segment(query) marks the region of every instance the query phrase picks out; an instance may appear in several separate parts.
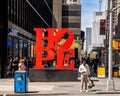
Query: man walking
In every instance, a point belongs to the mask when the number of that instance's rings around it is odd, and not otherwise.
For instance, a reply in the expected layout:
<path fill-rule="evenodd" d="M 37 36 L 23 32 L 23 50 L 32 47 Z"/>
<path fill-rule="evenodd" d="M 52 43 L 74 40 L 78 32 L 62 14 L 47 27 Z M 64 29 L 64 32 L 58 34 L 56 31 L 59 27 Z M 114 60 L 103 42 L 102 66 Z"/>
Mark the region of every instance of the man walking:
<path fill-rule="evenodd" d="M 88 92 L 87 87 L 88 77 L 90 74 L 90 70 L 88 65 L 84 59 L 82 63 L 79 67 L 79 71 L 81 74 L 81 91 L 79 92 L 83 92 L 83 86 L 85 82 L 85 92 Z"/>

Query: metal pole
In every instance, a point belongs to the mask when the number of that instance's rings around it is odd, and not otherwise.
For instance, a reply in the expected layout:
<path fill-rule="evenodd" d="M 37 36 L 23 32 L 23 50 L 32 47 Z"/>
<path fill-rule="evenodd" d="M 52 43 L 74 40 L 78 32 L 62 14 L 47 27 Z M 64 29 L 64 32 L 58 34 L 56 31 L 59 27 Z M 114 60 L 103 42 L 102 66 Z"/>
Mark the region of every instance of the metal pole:
<path fill-rule="evenodd" d="M 113 36 L 112 36 L 112 31 L 113 31 L 113 22 L 112 22 L 112 19 L 113 19 L 113 13 L 116 9 L 120 8 L 120 5 L 117 6 L 117 7 L 113 8 L 113 5 L 112 5 L 112 0 L 110 0 L 110 10 L 109 10 L 109 15 L 110 15 L 110 26 L 109 26 L 109 57 L 108 58 L 109 58 L 109 62 L 108 63 L 109 63 L 109 66 L 108 66 L 109 69 L 108 69 L 108 82 L 107 82 L 107 89 L 108 91 L 115 90 L 114 82 L 112 74 L 113 73 L 113 67 L 112 67 L 112 38 Z M 109 2 L 108 2 L 108 5 L 109 5 Z M 109 0 L 108 0 L 109 1 Z"/>
<path fill-rule="evenodd" d="M 113 13 L 112 6 L 112 0 L 110 2 L 110 12 L 109 10 L 110 19 L 109 32 L 109 54 L 107 55 L 109 55 L 108 59 L 109 57 L 109 61 L 108 64 L 109 62 L 108 67 L 108 76 L 107 89 L 109 91 L 114 90 L 114 82 L 112 74 L 113 72 L 112 68 L 113 70 L 112 65 L 112 33 L 113 29 L 112 16 L 113 18 L 112 13 Z"/>

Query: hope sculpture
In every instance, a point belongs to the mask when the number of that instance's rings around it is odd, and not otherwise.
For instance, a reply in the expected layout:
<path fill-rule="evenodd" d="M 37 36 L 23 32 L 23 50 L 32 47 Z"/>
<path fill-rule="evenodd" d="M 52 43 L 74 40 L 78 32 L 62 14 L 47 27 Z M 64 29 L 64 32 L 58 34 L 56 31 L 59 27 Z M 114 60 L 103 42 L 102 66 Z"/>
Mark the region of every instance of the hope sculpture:
<path fill-rule="evenodd" d="M 45 69 L 45 67 L 43 63 L 45 61 L 53 60 L 57 63 L 54 65 L 54 69 L 57 70 L 57 69 L 64 70 L 72 70 L 74 69 L 74 49 L 70 49 L 70 47 L 72 44 L 74 40 L 74 36 L 72 32 L 71 30 L 70 32 L 70 30 L 66 28 L 61 28 L 63 29 L 58 30 L 58 32 L 56 32 L 56 28 L 46 28 L 46 32 L 44 28 L 34 28 L 34 30 L 36 33 L 36 46 L 35 44 L 34 49 L 36 53 L 36 63 L 34 67 L 36 69 Z M 68 35 L 69 33 L 68 37 L 65 42 L 61 45 L 60 46 L 59 42 L 67 32 Z M 45 47 L 43 41 L 46 41 L 47 43 L 47 44 Z M 47 32 L 47 34 L 45 37 L 44 33 Z M 65 63 L 69 65 L 67 66 L 65 66 Z M 43 54 L 46 54 L 46 56 L 43 56 Z M 73 59 L 71 59 L 72 57 Z"/>

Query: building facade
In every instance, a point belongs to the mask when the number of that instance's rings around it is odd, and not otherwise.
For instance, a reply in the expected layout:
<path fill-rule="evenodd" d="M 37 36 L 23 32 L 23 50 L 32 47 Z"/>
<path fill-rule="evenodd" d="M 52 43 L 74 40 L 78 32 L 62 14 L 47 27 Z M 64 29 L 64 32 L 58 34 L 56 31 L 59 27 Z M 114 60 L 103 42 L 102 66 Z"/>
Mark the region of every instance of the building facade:
<path fill-rule="evenodd" d="M 38 2 L 40 1 L 26 0 L 9 0 L 8 3 L 8 57 L 13 57 L 17 56 L 22 57 L 34 57 L 35 55 L 33 49 L 34 44 L 35 46 L 35 33 L 33 29 L 35 27 L 40 27 L 44 28 L 48 27 L 52 27 L 52 15 L 49 10 L 48 8 L 49 7 L 51 11 L 52 7 L 52 3 L 51 1 L 48 3 L 47 0 L 45 3 L 44 1 L 42 2 L 37 4 L 34 2 Z M 41 4 L 42 7 L 43 5 L 43 9 L 38 6 Z M 46 12 L 42 11 L 44 10 L 46 10 Z M 47 8 L 47 3 L 48 5 L 49 4 L 48 6 Z M 37 13 L 38 11 L 38 15 Z M 47 19 L 48 18 L 50 19 Z"/>
<path fill-rule="evenodd" d="M 84 50 L 88 53 L 92 50 L 91 45 L 91 40 L 92 32 L 92 28 L 91 27 L 87 27 L 86 29 L 85 36 L 85 46 Z"/>
<path fill-rule="evenodd" d="M 108 47 L 108 43 L 109 33 L 109 26 L 110 18 L 109 20 L 110 15 L 109 17 L 110 4 L 110 0 L 106 0 L 106 10 L 105 14 L 106 12 L 105 18 L 106 16 L 106 38 L 104 44 L 105 42 L 105 47 Z M 119 8 L 113 12 L 113 16 L 112 20 L 114 21 L 112 21 L 113 27 L 113 36 L 117 35 L 116 34 L 116 26 L 118 21 L 117 17 L 118 19 L 119 9 Z M 112 2 L 113 8 L 114 8 L 118 6 L 120 2 L 120 0 L 112 0 L 113 4 Z"/>
<path fill-rule="evenodd" d="M 6 77 L 6 68 L 8 64 L 9 59 L 12 57 L 18 56 L 19 58 L 28 57 L 35 57 L 34 47 L 36 39 L 35 36 L 36 35 L 33 29 L 38 27 L 39 28 L 57 28 L 59 29 L 64 28 L 68 28 L 73 31 L 74 35 L 76 40 L 80 40 L 81 24 L 80 26 L 81 18 L 81 9 L 80 0 L 0 0 L 0 12 L 2 13 L 0 16 L 0 41 L 0 77 Z M 66 4 L 63 3 L 66 2 Z"/>
<path fill-rule="evenodd" d="M 105 20 L 106 22 L 105 17 L 105 12 L 99 11 L 98 12 L 94 12 L 93 15 L 94 20 L 93 21 L 92 34 L 91 41 L 92 39 L 91 43 L 92 51 L 98 52 L 96 53 L 96 57 L 95 58 L 99 60 L 99 63 L 100 61 L 103 66 L 103 62 L 105 66 L 106 66 L 104 62 L 104 56 L 103 58 L 104 54 L 103 55 L 104 51 L 103 52 L 105 45 L 104 47 L 105 33 Z"/>
<path fill-rule="evenodd" d="M 75 35 L 75 40 L 80 40 L 81 25 L 81 9 L 80 0 L 63 0 L 62 5 L 62 28 L 68 28 L 73 31 L 74 37 Z"/>
<path fill-rule="evenodd" d="M 117 23 L 115 27 L 115 38 L 119 39 L 120 37 L 120 26 L 119 28 L 120 24 L 120 8 L 117 9 L 117 14 L 116 19 L 117 17 Z M 120 2 L 120 0 L 117 0 L 117 6 L 119 6 Z"/>
<path fill-rule="evenodd" d="M 92 48 L 99 47 L 104 47 L 104 44 L 105 34 L 103 35 L 100 34 L 100 21 L 101 19 L 105 19 L 105 13 L 103 12 L 94 12 L 93 15 L 94 20 L 93 21 L 93 25 L 92 29 L 93 27 L 92 34 L 91 40 L 93 40 L 91 42 Z"/>
<path fill-rule="evenodd" d="M 0 74 L 1 76 L 0 77 L 4 77 L 5 67 L 5 66 L 7 63 L 7 42 L 8 28 L 8 0 L 0 0 L 0 13 L 2 13 L 0 16 Z"/>
<path fill-rule="evenodd" d="M 51 0 L 42 0 L 44 1 L 36 0 L 1 0 L 0 3 L 0 12 L 2 13 L 0 16 L 0 35 L 1 39 L 0 51 L 0 72 L 1 76 L 0 77 L 5 77 L 5 74 L 7 65 L 9 58 L 17 56 L 21 58 L 26 57 L 35 57 L 35 53 L 33 49 L 33 48 L 35 44 L 35 33 L 33 29 L 37 27 L 42 28 L 49 28 L 56 27 L 56 21 L 52 13 L 53 9 L 53 1 Z"/>
<path fill-rule="evenodd" d="M 60 29 L 62 28 L 62 0 L 53 0 L 53 14 L 57 23 L 57 28 Z M 53 21 L 53 23 L 54 23 L 54 22 Z"/>
<path fill-rule="evenodd" d="M 120 24 L 120 8 L 117 8 L 117 9 L 113 11 L 112 19 L 113 29 L 112 31 L 113 35 L 113 39 L 117 39 L 120 40 L 120 26 L 119 28 Z M 105 46 L 107 53 L 108 51 L 108 47 L 109 39 L 108 41 L 109 37 L 109 21 L 110 23 L 109 19 L 110 15 L 109 17 L 110 3 L 110 1 L 108 0 L 106 0 L 106 22 L 107 20 L 106 29 L 106 33 Z M 112 56 L 114 58 L 112 58 L 114 63 L 117 63 L 117 65 L 120 61 L 119 59 L 120 55 L 119 56 L 120 52 L 119 50 L 115 50 L 114 48 Z M 112 0 L 113 8 L 114 8 L 120 5 L 120 0 Z"/>

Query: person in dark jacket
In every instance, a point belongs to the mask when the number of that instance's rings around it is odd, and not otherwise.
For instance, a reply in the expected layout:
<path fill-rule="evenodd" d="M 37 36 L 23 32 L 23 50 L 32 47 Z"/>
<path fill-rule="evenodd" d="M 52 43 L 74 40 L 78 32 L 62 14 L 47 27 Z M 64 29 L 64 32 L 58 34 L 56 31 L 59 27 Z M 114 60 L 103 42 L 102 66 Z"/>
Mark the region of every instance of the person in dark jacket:
<path fill-rule="evenodd" d="M 18 71 L 18 68 L 19 58 L 17 57 L 15 57 L 12 63 L 12 71 L 14 76 L 14 73 L 17 69 Z"/>

